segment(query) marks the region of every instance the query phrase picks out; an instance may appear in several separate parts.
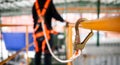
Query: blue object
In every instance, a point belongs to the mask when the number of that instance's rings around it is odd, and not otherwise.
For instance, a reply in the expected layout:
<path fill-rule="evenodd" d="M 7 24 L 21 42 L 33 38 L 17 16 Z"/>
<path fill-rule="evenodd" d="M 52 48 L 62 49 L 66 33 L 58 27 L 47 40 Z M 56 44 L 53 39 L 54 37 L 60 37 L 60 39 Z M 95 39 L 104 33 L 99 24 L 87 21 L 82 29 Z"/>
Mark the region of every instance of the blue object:
<path fill-rule="evenodd" d="M 16 51 L 21 50 L 21 49 L 26 47 L 26 44 L 25 35 L 26 37 L 25 33 L 14 33 L 16 32 L 12 33 L 14 32 L 10 33 L 6 32 L 2 32 L 4 42 L 5 42 L 6 49 L 10 51 Z M 34 42 L 33 41 L 32 33 L 29 33 L 29 44 Z M 29 48 L 30 51 L 34 50 L 34 47 L 33 46 Z"/>

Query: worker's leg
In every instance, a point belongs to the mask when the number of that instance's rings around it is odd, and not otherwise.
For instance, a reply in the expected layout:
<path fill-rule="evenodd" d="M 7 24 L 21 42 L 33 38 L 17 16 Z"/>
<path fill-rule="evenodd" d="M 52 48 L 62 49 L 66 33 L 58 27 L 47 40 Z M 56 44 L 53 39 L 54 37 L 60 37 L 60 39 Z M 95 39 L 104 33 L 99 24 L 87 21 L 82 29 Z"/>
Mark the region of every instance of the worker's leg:
<path fill-rule="evenodd" d="M 44 65 L 52 65 L 52 63 L 51 54 L 49 53 L 45 53 L 44 61 Z"/>
<path fill-rule="evenodd" d="M 41 58 L 40 55 L 41 57 L 41 52 L 36 52 L 35 55 L 35 65 L 41 65 Z"/>
<path fill-rule="evenodd" d="M 42 41 L 45 39 L 42 37 L 38 38 L 37 39 L 38 44 L 39 52 L 36 52 L 35 55 L 35 65 L 41 65 L 41 59 L 42 51 L 41 46 L 42 48 Z"/>
<path fill-rule="evenodd" d="M 45 49 L 45 53 L 44 57 L 45 55 L 44 60 L 44 65 L 52 65 L 52 57 L 48 49 L 47 44 Z M 51 37 L 49 41 L 49 43 L 52 50 L 53 42 Z M 52 37 L 52 35 L 50 36 Z"/>

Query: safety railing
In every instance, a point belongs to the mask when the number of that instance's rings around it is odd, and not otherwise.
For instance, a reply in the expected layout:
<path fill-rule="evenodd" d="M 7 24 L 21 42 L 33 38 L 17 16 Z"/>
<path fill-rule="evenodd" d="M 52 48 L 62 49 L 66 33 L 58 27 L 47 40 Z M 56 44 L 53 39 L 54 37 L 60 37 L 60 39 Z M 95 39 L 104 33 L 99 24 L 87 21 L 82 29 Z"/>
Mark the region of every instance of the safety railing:
<path fill-rule="evenodd" d="M 111 31 L 120 32 L 120 16 L 116 16 L 118 17 L 110 17 L 102 19 L 92 20 L 86 20 L 83 22 L 80 23 L 82 24 L 78 25 L 83 28 L 95 30 L 106 31 Z M 68 35 L 67 36 L 67 45 L 66 43 L 67 47 L 67 57 L 68 59 L 72 56 L 73 52 L 72 37 L 72 27 L 75 27 L 73 25 L 69 24 L 67 30 Z M 28 50 L 29 46 L 28 41 L 28 26 L 30 25 L 16 25 L 8 24 L 10 25 L 6 24 L 2 24 L 1 26 L 0 24 L 0 27 L 5 26 L 25 26 L 26 28 L 26 48 L 23 49 L 19 51 L 14 54 L 13 53 L 13 57 L 12 55 L 9 60 L 13 58 L 22 51 L 25 50 L 26 50 L 27 56 L 27 63 L 28 61 Z M 3 62 L 3 63 L 7 62 L 7 59 Z M 69 62 L 68 65 L 71 65 L 71 62 Z M 85 39 L 88 40 L 88 39 L 89 38 Z M 2 63 L 1 61 L 0 63 Z M 79 49 L 79 46 L 78 47 Z"/>
<path fill-rule="evenodd" d="M 83 20 L 85 21 L 80 23 L 82 24 L 77 25 L 81 28 L 93 30 L 106 31 L 120 32 L 120 16 L 112 16 L 114 17 L 100 18 L 102 19 L 90 20 Z M 66 36 L 67 40 L 67 44 L 66 42 L 67 49 L 66 53 L 67 51 L 67 59 L 68 59 L 72 56 L 73 52 L 73 46 L 72 37 L 73 39 L 72 34 L 72 28 L 76 27 L 75 26 L 75 24 L 68 24 L 67 31 L 67 38 Z M 72 63 L 70 62 L 66 65 L 72 65 Z M 86 39 L 88 39 L 87 37 Z M 79 45 L 78 47 L 80 47 Z"/>
<path fill-rule="evenodd" d="M 26 43 L 26 47 L 18 51 L 6 59 L 1 62 L 0 61 L 0 65 L 3 65 L 9 61 L 14 58 L 20 53 L 21 53 L 21 52 L 26 50 L 26 54 L 27 58 L 26 60 L 27 64 L 28 65 L 29 60 L 28 55 L 29 46 L 30 48 L 33 44 L 28 45 L 30 44 L 29 43 L 28 37 L 29 39 L 28 31 L 28 27 L 32 25 L 24 24 L 18 24 L 20 25 L 16 24 L 0 24 L 0 27 L 11 27 L 22 26 L 26 27 L 26 34 L 25 32 L 26 36 L 25 34 L 26 39 L 25 37 Z"/>

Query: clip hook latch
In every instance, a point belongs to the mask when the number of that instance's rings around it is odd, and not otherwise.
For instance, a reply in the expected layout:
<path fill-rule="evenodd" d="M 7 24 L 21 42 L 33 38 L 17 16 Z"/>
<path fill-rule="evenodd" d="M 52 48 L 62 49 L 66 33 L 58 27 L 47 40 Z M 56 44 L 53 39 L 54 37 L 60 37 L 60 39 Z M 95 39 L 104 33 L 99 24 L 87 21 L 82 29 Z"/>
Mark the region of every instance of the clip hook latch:
<path fill-rule="evenodd" d="M 86 37 L 84 40 L 85 41 L 80 42 L 80 38 L 79 29 L 78 28 L 80 23 L 86 20 L 84 19 L 80 19 L 76 22 L 75 27 L 75 29 L 76 33 L 74 45 L 74 50 L 79 50 L 80 48 L 80 50 L 84 49 L 85 46 L 87 42 L 93 35 L 93 31 L 91 29 L 91 31 Z"/>

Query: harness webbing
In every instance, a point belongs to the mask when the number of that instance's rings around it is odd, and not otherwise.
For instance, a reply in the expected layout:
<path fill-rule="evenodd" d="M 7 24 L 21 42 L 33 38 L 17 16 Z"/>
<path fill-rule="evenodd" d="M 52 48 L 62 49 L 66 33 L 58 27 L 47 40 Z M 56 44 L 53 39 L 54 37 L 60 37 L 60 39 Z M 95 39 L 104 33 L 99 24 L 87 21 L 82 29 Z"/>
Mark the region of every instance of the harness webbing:
<path fill-rule="evenodd" d="M 45 38 L 42 43 L 42 52 L 44 52 L 45 44 L 47 44 L 47 46 L 49 50 L 49 51 L 53 57 L 54 58 L 58 61 L 64 63 L 71 62 L 72 61 L 79 56 L 80 56 L 80 55 L 82 51 L 80 50 L 75 51 L 75 52 L 72 57 L 68 60 L 62 60 L 58 58 L 56 57 L 58 56 L 55 56 L 51 49 L 51 48 L 48 41 L 50 38 L 50 33 L 54 33 L 54 31 L 52 30 L 48 30 L 45 24 L 44 23 L 43 16 L 45 15 L 46 11 L 46 10 L 48 7 L 50 0 L 46 0 L 48 1 L 46 2 L 42 11 L 40 11 L 39 7 L 38 0 L 36 0 L 36 5 L 35 3 L 36 11 L 37 13 L 40 18 L 39 20 L 38 18 L 38 23 L 41 23 L 42 24 L 43 32 L 35 33 L 37 34 L 34 33 L 33 37 L 34 35 L 34 39 L 36 47 L 35 49 L 37 53 L 39 50 L 38 45 L 36 39 L 38 37 L 44 36 Z M 37 31 L 38 27 L 39 29 L 39 24 L 38 26 L 37 24 L 34 31 Z M 55 33 L 56 33 L 56 32 L 55 31 Z"/>
<path fill-rule="evenodd" d="M 36 0 L 35 5 L 36 11 L 39 17 L 44 16 L 48 7 L 51 0 L 46 0 L 45 4 L 43 9 L 41 11 L 39 5 L 38 0 Z"/>
<path fill-rule="evenodd" d="M 36 0 L 35 5 L 36 11 L 39 18 L 37 22 L 40 23 L 41 23 L 43 19 L 42 19 L 45 14 L 47 9 L 49 5 L 51 0 L 46 0 L 45 4 L 43 9 L 41 11 L 39 5 L 38 0 Z M 39 50 L 38 46 L 38 42 L 37 42 L 36 38 L 43 36 L 44 36 L 43 32 L 37 32 L 39 33 L 34 33 L 33 38 L 34 36 L 35 49 L 37 53 Z M 49 30 L 48 30 L 46 25 L 44 24 L 45 29 L 47 36 L 48 39 L 50 39 L 50 35 L 48 35 L 52 32 Z M 44 52 L 46 41 L 44 39 L 42 42 L 42 52 Z M 39 26 L 40 25 L 36 25 L 35 30 L 34 28 L 34 32 L 38 30 Z"/>

